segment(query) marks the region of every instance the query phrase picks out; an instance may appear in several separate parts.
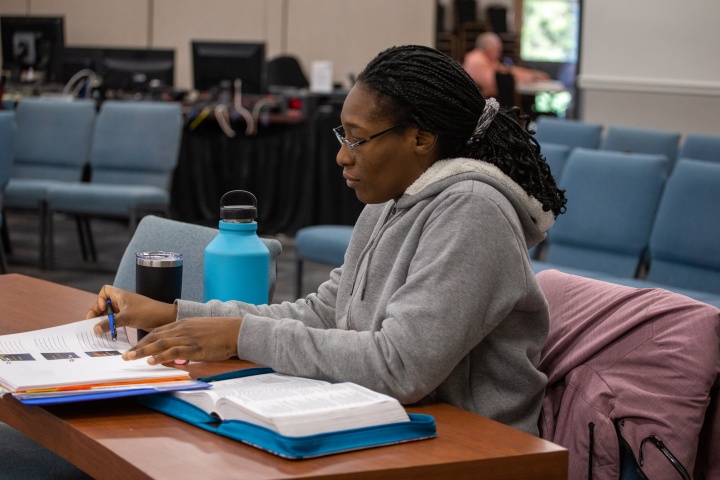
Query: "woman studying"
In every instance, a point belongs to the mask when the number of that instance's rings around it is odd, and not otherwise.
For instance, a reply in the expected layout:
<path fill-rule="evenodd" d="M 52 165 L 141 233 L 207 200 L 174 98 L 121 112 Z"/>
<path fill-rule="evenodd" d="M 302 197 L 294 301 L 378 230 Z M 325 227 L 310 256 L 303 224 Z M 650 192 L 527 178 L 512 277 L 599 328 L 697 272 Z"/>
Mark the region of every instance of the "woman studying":
<path fill-rule="evenodd" d="M 367 206 L 356 223 L 343 266 L 335 270 L 317 292 L 295 302 L 257 306 L 236 302 L 195 303 L 179 300 L 169 305 L 105 285 L 87 318 L 105 315 L 107 298 L 111 300 L 116 325 L 152 330 L 150 334 L 123 355 L 128 359 L 146 357 L 150 363 L 165 363 L 176 359 L 219 360 L 237 356 L 287 374 L 336 382 L 349 381 L 397 398 L 405 404 L 427 401 L 448 403 L 537 435 L 537 421 L 547 378 L 536 368 L 549 326 L 547 304 L 533 274 L 527 249 L 542 240 L 565 204 L 564 193 L 558 189 L 536 141 L 516 122 L 517 111 L 501 111 L 494 100 L 485 100 L 462 66 L 443 54 L 423 46 L 399 46 L 383 51 L 366 66 L 344 102 L 340 125 L 333 130 L 341 145 L 336 158 L 348 185 Z M 98 332 L 110 329 L 107 319 L 95 325 Z"/>

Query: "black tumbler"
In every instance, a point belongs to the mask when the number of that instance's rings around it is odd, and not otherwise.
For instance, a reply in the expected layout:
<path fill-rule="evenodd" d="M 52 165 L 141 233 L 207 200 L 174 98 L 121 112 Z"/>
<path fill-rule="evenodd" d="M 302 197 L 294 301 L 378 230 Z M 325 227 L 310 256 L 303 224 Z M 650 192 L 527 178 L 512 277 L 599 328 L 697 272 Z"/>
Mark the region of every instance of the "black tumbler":
<path fill-rule="evenodd" d="M 183 255 L 179 253 L 154 251 L 150 252 L 136 252 L 136 292 L 140 294 L 161 302 L 172 303 L 182 295 L 182 277 Z M 138 340 L 145 336 L 148 332 L 138 329 Z"/>

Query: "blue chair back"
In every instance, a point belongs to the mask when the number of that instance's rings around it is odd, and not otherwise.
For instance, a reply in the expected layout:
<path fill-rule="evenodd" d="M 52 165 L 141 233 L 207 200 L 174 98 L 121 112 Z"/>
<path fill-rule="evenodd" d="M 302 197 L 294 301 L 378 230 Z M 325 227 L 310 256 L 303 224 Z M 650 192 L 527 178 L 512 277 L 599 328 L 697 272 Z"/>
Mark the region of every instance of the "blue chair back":
<path fill-rule="evenodd" d="M 80 181 L 87 157 L 96 115 L 95 102 L 82 100 L 72 101 L 45 98 L 21 99 L 15 110 L 16 114 L 17 132 L 15 148 L 15 160 L 12 173 L 12 178 L 21 178 L 66 181 Z"/>
<path fill-rule="evenodd" d="M 91 181 L 106 184 L 154 186 L 169 190 L 173 170 L 177 166 L 182 130 L 182 113 L 180 104 L 164 102 L 105 101 L 98 114 L 90 154 L 90 163 L 92 170 Z"/>
<path fill-rule="evenodd" d="M 578 120 L 560 119 L 555 117 L 545 116 L 539 116 L 536 122 L 536 132 L 535 137 L 541 145 L 548 143 L 563 145 L 573 148 L 597 148 L 600 144 L 603 128 L 601 124 L 583 122 Z"/>
<path fill-rule="evenodd" d="M 550 166 L 551 172 L 556 182 L 559 182 L 567 159 L 571 151 L 571 147 L 565 145 L 550 143 L 543 143 L 541 146 L 541 153 L 545 156 L 547 164 Z"/>
<path fill-rule="evenodd" d="M 575 149 L 570 155 L 563 171 L 560 186 L 565 189 L 568 201 L 566 213 L 558 217 L 557 222 L 549 232 L 546 261 L 552 264 L 595 271 L 622 277 L 634 277 L 648 245 L 654 216 L 666 178 L 668 160 L 661 155 L 630 154 L 586 149 Z"/>
<path fill-rule="evenodd" d="M 647 280 L 673 286 L 720 293 L 720 223 L 717 211 L 720 204 L 720 164 L 698 160 L 680 159 L 668 180 L 667 185 L 661 199 L 650 239 L 650 261 Z"/>
<path fill-rule="evenodd" d="M 620 126 L 610 126 L 599 148 L 607 150 L 629 153 L 639 153 L 664 155 L 668 160 L 668 166 L 671 170 L 678 153 L 680 137 L 680 133 Z"/>
<path fill-rule="evenodd" d="M 678 159 L 685 158 L 700 160 L 720 162 L 720 136 L 696 134 L 688 134 L 685 139 L 678 155 Z"/>
<path fill-rule="evenodd" d="M 16 132 L 16 124 L 14 111 L 8 111 L 2 110 L 0 113 L 0 207 L 2 204 L 2 193 L 10 177 L 14 159 Z"/>

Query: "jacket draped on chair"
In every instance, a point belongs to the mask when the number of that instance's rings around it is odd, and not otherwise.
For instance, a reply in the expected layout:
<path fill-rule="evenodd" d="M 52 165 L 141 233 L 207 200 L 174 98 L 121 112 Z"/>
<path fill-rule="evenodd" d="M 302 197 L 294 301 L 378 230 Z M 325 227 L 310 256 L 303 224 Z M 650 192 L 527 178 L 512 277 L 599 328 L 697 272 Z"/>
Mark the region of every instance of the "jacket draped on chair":
<path fill-rule="evenodd" d="M 638 289 L 549 270 L 536 275 L 549 303 L 551 323 L 549 339 L 542 353 L 540 369 L 548 375 L 548 384 L 539 423 L 541 436 L 569 449 L 569 478 L 617 479 L 626 477 L 621 475 L 619 434 L 627 441 L 636 459 L 643 458 L 642 470 L 648 478 L 683 478 L 657 446 L 658 439 L 694 478 L 720 478 L 720 405 L 717 400 L 720 388 L 720 312 L 717 308 L 663 289 Z"/>

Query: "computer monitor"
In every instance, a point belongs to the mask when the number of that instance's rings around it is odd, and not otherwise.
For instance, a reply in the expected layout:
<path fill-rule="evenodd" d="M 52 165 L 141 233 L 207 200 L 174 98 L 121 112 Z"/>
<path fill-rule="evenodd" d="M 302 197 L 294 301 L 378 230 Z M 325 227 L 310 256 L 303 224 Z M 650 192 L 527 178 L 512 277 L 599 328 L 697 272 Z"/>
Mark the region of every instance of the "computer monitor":
<path fill-rule="evenodd" d="M 103 54 L 102 63 L 97 72 L 102 78 L 102 84 L 105 89 L 132 91 L 147 91 L 153 88 L 172 87 L 174 83 L 174 49 L 139 49 L 117 48 L 105 48 Z"/>
<path fill-rule="evenodd" d="M 57 71 L 57 81 L 64 84 L 70 81 L 75 74 L 83 70 L 90 70 L 99 75 L 105 48 L 99 47 L 64 47 L 57 62 L 58 66 Z"/>
<path fill-rule="evenodd" d="M 64 45 L 64 17 L 2 16 L 0 20 L 0 37 L 2 44 L 2 69 L 10 72 L 10 81 L 24 81 L 39 80 L 47 82 L 56 82 L 56 63 L 60 52 Z"/>
<path fill-rule="evenodd" d="M 258 42 L 212 42 L 192 41 L 193 82 L 196 90 L 204 91 L 219 86 L 221 82 L 226 81 L 232 82 L 238 78 L 242 80 L 242 93 L 255 94 L 266 94 L 266 79 L 265 44 Z"/>

